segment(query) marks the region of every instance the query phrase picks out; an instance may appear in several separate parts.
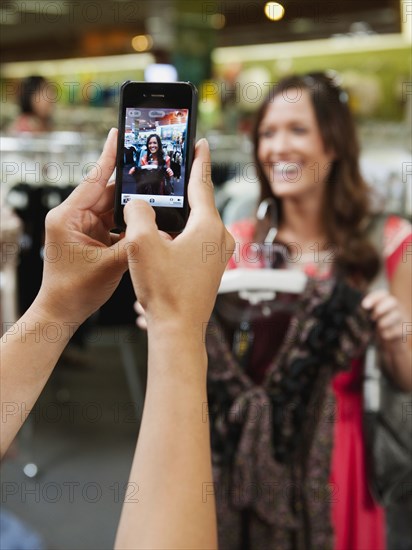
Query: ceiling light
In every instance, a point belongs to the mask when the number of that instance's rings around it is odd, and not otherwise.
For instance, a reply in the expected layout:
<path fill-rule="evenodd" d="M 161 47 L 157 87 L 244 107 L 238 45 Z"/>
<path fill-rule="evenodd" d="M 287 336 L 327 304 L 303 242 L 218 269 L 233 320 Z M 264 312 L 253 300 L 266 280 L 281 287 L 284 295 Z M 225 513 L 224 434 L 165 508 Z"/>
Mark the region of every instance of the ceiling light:
<path fill-rule="evenodd" d="M 266 17 L 272 21 L 278 21 L 283 18 L 285 11 L 284 7 L 279 3 L 277 2 L 267 2 L 264 9 L 264 14 L 265 12 Z"/>
<path fill-rule="evenodd" d="M 225 27 L 226 19 L 224 15 L 220 13 L 216 13 L 211 16 L 210 20 L 210 24 L 214 29 L 219 30 Z"/>
<path fill-rule="evenodd" d="M 124 71 L 130 73 L 131 67 L 133 67 L 133 71 L 143 70 L 154 61 L 153 55 L 149 53 L 143 53 L 139 55 L 133 53 L 120 55 L 95 57 L 50 60 L 38 62 L 38 60 L 34 61 L 16 62 L 4 63 L 2 66 L 2 74 L 3 78 L 23 78 L 35 72 L 47 77 L 53 78 L 59 75 L 72 75 L 75 67 L 75 73 L 80 74 L 87 74 L 110 73 Z"/>
<path fill-rule="evenodd" d="M 134 37 L 133 36 L 131 43 L 134 50 L 138 52 L 143 52 L 148 50 L 152 47 L 153 43 L 152 37 L 149 35 L 138 35 Z"/>
<path fill-rule="evenodd" d="M 150 82 L 173 82 L 178 80 L 178 74 L 176 69 L 173 65 L 167 64 L 159 64 L 155 63 L 150 65 L 146 67 L 144 73 L 145 81 Z"/>

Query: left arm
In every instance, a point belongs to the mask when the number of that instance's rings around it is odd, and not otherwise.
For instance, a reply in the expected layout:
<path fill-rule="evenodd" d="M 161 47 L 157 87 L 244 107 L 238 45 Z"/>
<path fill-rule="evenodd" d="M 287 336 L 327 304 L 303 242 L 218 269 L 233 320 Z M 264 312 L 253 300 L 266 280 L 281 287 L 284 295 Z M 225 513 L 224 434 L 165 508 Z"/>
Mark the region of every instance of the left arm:
<path fill-rule="evenodd" d="M 372 319 L 376 321 L 377 332 L 381 342 L 382 350 L 386 357 L 389 374 L 403 391 L 412 391 L 412 336 L 411 332 L 412 322 L 412 258 L 405 249 L 404 253 L 395 270 L 389 284 L 389 290 L 377 290 L 368 294 L 363 301 L 363 306 L 371 311 Z"/>
<path fill-rule="evenodd" d="M 0 457 L 4 455 L 13 439 L 33 407 L 61 354 L 78 324 L 68 321 L 59 320 L 44 313 L 34 303 L 20 319 L 3 335 L 1 343 L 1 432 Z"/>
<path fill-rule="evenodd" d="M 41 288 L 35 300 L 23 317 L 2 336 L 0 373 L 1 381 L 1 405 L 0 456 L 4 454 L 36 401 L 63 350 L 76 329 L 112 295 L 127 267 L 126 249 L 118 237 L 110 233 L 110 228 L 114 226 L 113 215 L 114 185 L 106 183 L 114 169 L 116 146 L 116 132 L 111 130 L 101 157 L 86 179 L 61 205 L 49 212 L 46 218 L 45 256 Z M 51 249 L 58 252 L 58 258 L 48 261 L 47 251 Z"/>

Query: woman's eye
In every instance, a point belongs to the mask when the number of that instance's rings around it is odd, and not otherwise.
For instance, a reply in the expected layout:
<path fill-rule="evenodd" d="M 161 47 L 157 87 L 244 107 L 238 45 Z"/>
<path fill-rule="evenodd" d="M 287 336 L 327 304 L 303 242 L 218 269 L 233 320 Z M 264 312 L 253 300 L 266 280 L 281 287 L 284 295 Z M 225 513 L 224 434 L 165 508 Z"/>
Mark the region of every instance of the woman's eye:
<path fill-rule="evenodd" d="M 293 130 L 293 132 L 299 134 L 303 134 L 307 132 L 306 128 L 302 127 L 294 127 Z"/>
<path fill-rule="evenodd" d="M 270 138 L 274 136 L 275 132 L 274 130 L 265 130 L 261 132 L 260 131 L 259 137 L 262 138 L 266 138 L 266 139 Z"/>

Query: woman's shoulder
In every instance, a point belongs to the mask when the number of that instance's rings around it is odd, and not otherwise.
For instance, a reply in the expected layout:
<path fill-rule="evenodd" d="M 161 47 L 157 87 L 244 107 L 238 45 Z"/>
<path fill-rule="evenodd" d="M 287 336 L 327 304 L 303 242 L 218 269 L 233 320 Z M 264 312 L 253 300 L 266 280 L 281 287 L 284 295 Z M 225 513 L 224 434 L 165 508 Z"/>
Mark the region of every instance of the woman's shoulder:
<path fill-rule="evenodd" d="M 384 262 L 388 279 L 391 280 L 405 252 L 405 247 L 409 247 L 412 240 L 412 226 L 410 222 L 400 216 L 389 214 L 377 214 L 372 221 L 369 231 L 369 238 L 378 251 L 381 258 Z"/>
<path fill-rule="evenodd" d="M 383 233 L 383 257 L 388 258 L 393 254 L 406 242 L 410 241 L 412 234 L 412 224 L 405 219 L 395 215 L 390 215 L 386 218 Z"/>
<path fill-rule="evenodd" d="M 231 224 L 228 228 L 228 230 L 232 235 L 237 242 L 250 242 L 254 235 L 256 223 L 254 219 L 249 218 L 247 219 L 239 220 Z"/>
<path fill-rule="evenodd" d="M 254 237 L 256 221 L 252 219 L 244 219 L 235 222 L 228 227 L 228 230 L 232 235 L 236 243 L 234 252 L 228 264 L 228 269 L 243 268 L 258 268 L 262 267 L 262 264 L 259 253 L 256 249 L 256 245 Z"/>
<path fill-rule="evenodd" d="M 368 238 L 380 252 L 381 257 L 387 258 L 405 242 L 409 240 L 412 234 L 412 224 L 407 220 L 397 215 L 381 213 L 375 213 L 370 219 L 367 225 L 366 233 Z"/>

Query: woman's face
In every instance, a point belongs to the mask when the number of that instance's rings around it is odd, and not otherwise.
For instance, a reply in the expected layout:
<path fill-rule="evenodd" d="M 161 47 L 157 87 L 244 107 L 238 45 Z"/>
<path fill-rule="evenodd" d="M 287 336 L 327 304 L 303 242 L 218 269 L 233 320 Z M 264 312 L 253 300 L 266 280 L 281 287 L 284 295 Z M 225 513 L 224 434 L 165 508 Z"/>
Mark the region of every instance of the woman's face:
<path fill-rule="evenodd" d="M 288 93 L 276 95 L 270 103 L 259 127 L 258 158 L 261 163 L 274 195 L 280 198 L 302 198 L 309 193 L 313 196 L 314 192 L 321 198 L 325 182 L 331 168 L 331 164 L 335 157 L 332 151 L 326 152 L 319 129 L 314 110 L 308 92 L 304 90 L 297 96 L 292 89 Z"/>
<path fill-rule="evenodd" d="M 55 102 L 48 95 L 52 93 L 48 89 L 47 85 L 45 84 L 38 89 L 33 95 L 31 99 L 31 104 L 33 112 L 37 116 L 42 119 L 46 119 L 50 117 L 54 110 Z"/>
<path fill-rule="evenodd" d="M 149 151 L 152 155 L 157 153 L 159 148 L 158 145 L 157 139 L 155 137 L 151 137 L 148 143 L 148 147 Z"/>

